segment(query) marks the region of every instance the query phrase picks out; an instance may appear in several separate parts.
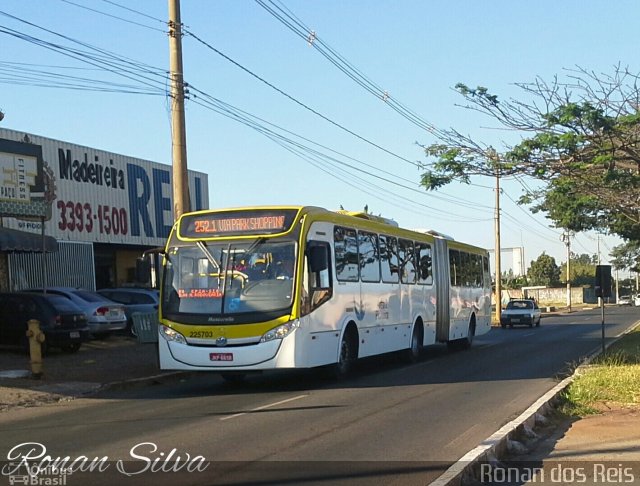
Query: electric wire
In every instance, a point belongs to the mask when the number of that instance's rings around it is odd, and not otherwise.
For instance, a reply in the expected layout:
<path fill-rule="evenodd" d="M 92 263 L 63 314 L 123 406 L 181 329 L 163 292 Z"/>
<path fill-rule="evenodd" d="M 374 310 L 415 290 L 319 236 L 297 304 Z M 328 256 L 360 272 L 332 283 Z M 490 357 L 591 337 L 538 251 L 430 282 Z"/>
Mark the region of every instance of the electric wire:
<path fill-rule="evenodd" d="M 34 37 L 19 33 L 10 29 L 5 29 L 5 33 L 16 36 L 27 41 L 46 48 L 55 50 L 60 53 L 82 61 L 104 70 L 105 67 L 95 62 L 88 61 L 87 58 L 95 59 L 101 62 L 109 60 L 112 58 L 124 63 L 129 70 L 124 70 L 131 74 L 136 72 L 130 70 L 130 68 L 147 73 L 157 74 L 161 72 L 163 77 L 162 83 L 162 91 L 158 91 L 157 95 L 166 93 L 166 88 L 167 76 L 162 71 L 117 55 L 71 38 L 54 32 L 0 11 L 4 15 L 27 24 L 31 26 L 59 36 L 65 39 L 93 49 L 101 53 L 100 57 L 90 54 L 86 51 L 81 51 L 50 43 Z M 348 164 L 345 165 L 351 169 L 378 179 L 384 182 L 393 184 L 405 189 L 425 195 L 427 195 L 427 193 L 371 173 L 360 169 Z M 88 87 L 75 84 L 58 82 L 54 87 L 68 87 L 76 89 L 107 89 L 105 88 Z M 132 89 L 125 90 L 125 85 L 115 85 L 111 82 L 111 89 L 123 92 L 132 92 Z M 58 78 L 62 75 L 40 71 L 38 74 L 42 76 L 50 76 L 54 78 Z M 95 83 L 100 81 L 83 78 L 75 77 L 77 81 L 88 83 Z M 368 184 L 377 191 L 384 191 L 389 192 L 379 186 L 372 185 L 363 179 L 360 180 L 365 184 Z M 24 77 L 19 81 L 23 82 L 38 83 L 38 79 Z M 366 165 L 379 171 L 389 173 L 358 160 L 359 163 Z M 436 209 L 417 202 L 417 204 L 431 210 Z M 416 205 L 416 202 L 407 198 L 403 198 L 409 202 Z M 323 154 L 324 160 L 332 160 Z M 459 204 L 462 202 L 456 199 L 454 204 Z M 155 80 L 155 87 L 159 86 L 158 81 Z M 48 84 L 49 87 L 54 86 L 53 82 Z M 116 66 L 112 61 L 110 66 Z M 140 83 L 140 76 L 138 72 L 138 80 Z M 466 221 L 470 221 L 475 220 L 467 218 Z M 309 151 L 308 146 L 303 149 Z M 472 206 L 477 209 L 477 204 Z M 108 71 L 114 71 L 111 69 L 105 69 Z M 42 82 L 37 85 L 45 85 Z M 344 162 L 336 162 L 344 165 Z M 354 177 L 352 173 L 349 177 Z M 394 196 L 398 195 L 390 193 Z M 36 72 L 38 70 L 31 70 Z M 123 75 L 121 71 L 119 74 Z M 150 78 L 142 77 L 146 79 Z"/>
<path fill-rule="evenodd" d="M 440 132 L 437 128 L 389 94 L 390 93 L 372 81 L 343 56 L 330 46 L 314 31 L 306 25 L 289 9 L 281 2 L 277 3 L 271 0 L 255 0 L 257 4 L 297 35 L 306 41 L 331 63 L 360 86 L 377 98 L 381 99 L 391 108 L 406 119 L 420 128 L 433 133 Z"/>
<path fill-rule="evenodd" d="M 398 159 L 419 168 L 424 168 L 423 164 L 417 161 L 412 161 L 390 150 L 385 148 L 326 116 L 315 109 L 300 101 L 284 91 L 231 58 L 189 30 L 183 28 L 183 33 L 193 38 L 197 41 L 223 58 L 259 81 L 306 110 L 321 118 L 327 122 L 364 142 Z"/>
<path fill-rule="evenodd" d="M 41 86 L 56 87 L 64 87 L 82 89 L 105 90 L 106 88 L 87 87 L 76 84 L 64 83 L 59 82 L 55 83 L 50 83 L 39 82 L 33 79 L 25 79 L 24 77 L 19 80 L 21 84 L 29 84 Z M 404 185 L 386 178 L 378 176 L 369 172 L 365 171 L 367 175 L 378 178 L 385 182 L 391 183 L 420 194 L 424 196 L 427 195 L 434 197 L 433 195 L 428 194 L 424 191 L 419 190 L 413 187 L 408 187 Z M 477 204 L 469 203 L 451 198 L 449 198 L 448 202 L 460 205 L 477 208 Z M 136 92 L 132 88 L 127 89 L 121 84 L 115 89 L 112 84 L 111 91 L 130 92 Z M 358 160 L 359 163 L 397 178 L 395 175 Z M 76 78 L 86 82 L 92 83 L 95 81 L 85 78 Z M 435 196 L 438 199 L 447 201 L 446 197 L 440 196 Z M 164 94 L 164 91 L 159 91 L 155 93 L 150 94 Z M 403 179 L 412 184 L 414 182 L 407 179 Z M 36 42 L 32 39 L 26 39 L 34 42 Z M 351 158 L 352 160 L 357 161 L 357 159 Z M 59 75 L 50 75 L 60 77 Z M 355 170 L 358 169 L 351 167 Z M 377 189 L 380 190 L 379 186 Z M 43 43 L 38 44 L 43 45 Z"/>
<path fill-rule="evenodd" d="M 128 11 L 134 13 L 152 20 L 155 20 L 165 25 L 167 24 L 166 20 L 161 19 L 150 15 L 146 13 L 136 10 L 124 5 L 118 3 L 111 0 L 101 0 L 104 2 Z"/>
<path fill-rule="evenodd" d="M 163 91 L 139 86 L 77 76 L 71 76 L 67 74 L 61 74 L 49 71 L 28 68 L 23 65 L 13 67 L 10 63 L 0 62 L 0 83 L 43 87 L 73 89 L 89 91 L 111 92 L 118 93 L 152 95 L 165 95 Z"/>
<path fill-rule="evenodd" d="M 111 83 L 101 80 L 92 80 L 86 77 L 84 82 L 103 84 L 113 87 L 110 91 L 146 94 L 165 94 L 161 89 L 164 83 L 157 80 L 161 75 L 165 79 L 167 73 L 130 59 L 66 36 L 7 13 L 0 10 L 1 15 L 62 38 L 68 41 L 87 47 L 90 51 L 77 49 L 49 42 L 39 38 L 20 32 L 5 26 L 0 26 L 0 31 L 17 38 L 33 44 L 56 52 L 60 54 L 93 66 L 101 71 L 107 71 L 145 85 L 149 88 L 145 90 L 123 89 L 121 84 Z M 61 82 L 55 84 L 47 84 L 43 83 L 37 85 L 51 87 L 61 87 Z M 90 88 L 104 92 L 104 88 Z M 66 87 L 71 88 L 67 83 Z"/>
<path fill-rule="evenodd" d="M 430 196 L 436 199 L 439 199 L 463 206 L 474 207 L 478 207 L 478 203 L 468 203 L 463 201 L 459 199 L 454 198 L 445 194 L 441 192 L 440 195 L 437 195 L 429 193 Z M 398 178 L 399 176 L 395 175 L 366 163 L 359 161 L 359 163 L 363 164 L 369 167 L 395 177 Z M 423 195 L 427 194 L 424 191 L 414 188 L 409 189 L 419 193 Z M 399 177 L 409 183 L 413 183 L 413 181 Z M 43 84 L 37 84 L 40 86 L 46 86 Z M 73 39 L 71 39 L 76 42 L 80 42 Z M 60 85 L 56 85 L 55 87 L 60 87 Z M 231 60 L 230 61 L 235 63 L 235 61 Z M 65 36 L 62 37 L 69 39 Z M 103 13 L 98 11 L 97 13 Z M 212 46 L 208 46 L 214 49 Z M 123 90 L 122 92 L 128 92 Z M 486 208 L 488 206 L 483 206 Z M 221 53 L 223 56 L 225 55 Z"/>
<path fill-rule="evenodd" d="M 304 150 L 307 156 L 321 157 L 323 161 L 328 162 L 333 165 L 338 164 L 342 167 L 347 168 L 385 182 L 402 187 L 404 189 L 414 190 L 403 185 L 355 167 L 352 165 L 304 145 L 280 134 L 251 118 L 251 115 L 247 116 L 245 112 L 235 110 L 231 105 L 223 104 L 218 100 L 213 97 L 207 96 L 204 102 L 209 109 L 235 120 L 271 138 L 287 144 L 287 146 L 293 147 L 298 150 Z M 438 213 L 439 209 L 402 197 L 407 201 L 421 206 Z M 477 218 L 472 218 L 454 213 L 448 213 L 451 215 L 462 218 L 468 221 L 473 220 L 481 220 Z M 362 182 L 370 184 L 360 176 L 351 173 L 351 177 L 356 178 Z M 378 185 L 375 185 L 375 190 L 388 192 L 389 191 Z M 192 101 L 203 106 L 203 98 L 192 100 Z M 195 88 L 191 86 L 194 91 L 200 91 Z"/>
<path fill-rule="evenodd" d="M 70 0 L 60 0 L 60 1 L 74 6 L 80 8 L 90 11 L 125 22 L 139 26 L 145 28 L 165 33 L 166 30 L 154 27 L 130 20 L 98 10 L 84 5 L 81 5 Z"/>

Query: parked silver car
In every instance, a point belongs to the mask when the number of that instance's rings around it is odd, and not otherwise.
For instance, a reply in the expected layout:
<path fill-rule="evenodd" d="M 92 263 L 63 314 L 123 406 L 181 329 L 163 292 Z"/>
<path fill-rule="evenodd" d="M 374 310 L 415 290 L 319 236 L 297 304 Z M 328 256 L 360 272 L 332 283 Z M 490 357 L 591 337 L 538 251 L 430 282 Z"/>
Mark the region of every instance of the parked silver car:
<path fill-rule="evenodd" d="M 157 312 L 159 304 L 159 290 L 133 287 L 124 287 L 122 288 L 110 288 L 98 290 L 99 294 L 124 306 L 127 319 L 127 329 L 132 335 L 136 335 L 133 325 L 133 321 L 132 317 L 134 313 L 139 312 L 144 313 Z"/>
<path fill-rule="evenodd" d="M 46 293 L 63 296 L 71 301 L 83 310 L 87 316 L 87 322 L 90 332 L 96 337 L 106 337 L 110 332 L 125 329 L 127 326 L 127 320 L 124 307 L 95 292 L 82 289 L 67 287 L 47 287 Z M 43 289 L 29 289 L 29 292 L 43 293 Z"/>
<path fill-rule="evenodd" d="M 515 325 L 528 325 L 529 327 L 540 326 L 541 316 L 541 311 L 535 301 L 526 299 L 516 299 L 510 301 L 501 313 L 501 327 L 504 328 L 507 326 L 512 327 Z"/>

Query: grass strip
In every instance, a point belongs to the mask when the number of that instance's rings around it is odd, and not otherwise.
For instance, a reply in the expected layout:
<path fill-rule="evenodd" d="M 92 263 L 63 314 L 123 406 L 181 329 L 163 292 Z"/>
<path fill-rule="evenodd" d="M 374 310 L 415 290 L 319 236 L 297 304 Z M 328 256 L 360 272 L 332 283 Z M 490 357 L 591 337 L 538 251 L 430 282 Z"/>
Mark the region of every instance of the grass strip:
<path fill-rule="evenodd" d="M 599 413 L 604 409 L 613 405 L 623 407 L 635 407 L 640 405 L 640 329 L 637 329 L 624 336 L 607 349 L 604 355 L 599 356 L 588 366 L 584 367 L 581 374 L 571 383 L 563 393 L 560 411 L 571 416 L 584 416 Z"/>

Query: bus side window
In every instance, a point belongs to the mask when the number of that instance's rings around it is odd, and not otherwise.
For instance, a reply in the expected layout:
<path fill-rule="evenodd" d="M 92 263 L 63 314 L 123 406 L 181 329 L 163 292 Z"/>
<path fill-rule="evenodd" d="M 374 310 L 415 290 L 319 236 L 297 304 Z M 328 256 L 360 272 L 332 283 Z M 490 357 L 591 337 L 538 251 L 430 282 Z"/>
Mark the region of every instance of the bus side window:
<path fill-rule="evenodd" d="M 307 280 L 309 288 L 308 297 L 310 306 L 309 310 L 313 310 L 331 298 L 332 294 L 332 286 L 331 263 L 330 257 L 331 253 L 330 245 L 325 242 L 311 241 L 308 242 L 306 254 L 307 258 L 307 266 L 308 278 Z"/>
<path fill-rule="evenodd" d="M 398 271 L 399 267 L 399 263 L 397 239 L 394 237 L 380 235 L 379 239 L 382 281 L 386 283 L 399 283 L 399 275 Z"/>
<path fill-rule="evenodd" d="M 415 250 L 413 241 L 401 239 L 399 241 L 399 249 L 401 281 L 402 283 L 411 284 L 415 283 L 416 279 Z"/>

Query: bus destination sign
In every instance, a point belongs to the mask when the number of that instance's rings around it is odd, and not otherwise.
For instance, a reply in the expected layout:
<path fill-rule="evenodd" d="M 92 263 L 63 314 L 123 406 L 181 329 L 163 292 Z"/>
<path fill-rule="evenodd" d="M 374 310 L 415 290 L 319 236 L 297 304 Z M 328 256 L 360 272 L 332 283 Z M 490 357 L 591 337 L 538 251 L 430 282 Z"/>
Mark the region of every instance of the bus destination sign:
<path fill-rule="evenodd" d="M 216 236 L 262 234 L 273 234 L 285 232 L 291 227 L 296 210 L 288 210 L 274 211 L 257 210 L 253 211 L 214 212 L 182 216 L 179 236 L 190 238 L 198 238 Z"/>

